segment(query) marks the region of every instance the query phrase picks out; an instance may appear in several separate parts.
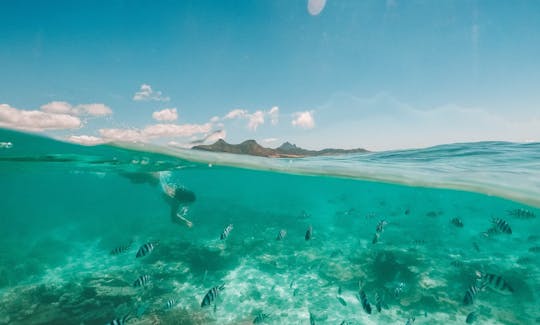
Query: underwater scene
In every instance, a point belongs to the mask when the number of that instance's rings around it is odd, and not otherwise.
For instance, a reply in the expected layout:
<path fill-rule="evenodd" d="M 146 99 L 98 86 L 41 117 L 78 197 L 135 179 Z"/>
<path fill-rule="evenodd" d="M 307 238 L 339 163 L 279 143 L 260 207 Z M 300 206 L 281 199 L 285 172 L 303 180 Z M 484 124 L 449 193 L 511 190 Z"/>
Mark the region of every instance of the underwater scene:
<path fill-rule="evenodd" d="M 1 129 L 0 167 L 0 324 L 529 324 L 540 323 L 540 174 L 540 144 L 487 143 L 457 144 L 425 149 L 298 159 L 269 159 L 137 145 L 106 145 L 86 147 Z"/>

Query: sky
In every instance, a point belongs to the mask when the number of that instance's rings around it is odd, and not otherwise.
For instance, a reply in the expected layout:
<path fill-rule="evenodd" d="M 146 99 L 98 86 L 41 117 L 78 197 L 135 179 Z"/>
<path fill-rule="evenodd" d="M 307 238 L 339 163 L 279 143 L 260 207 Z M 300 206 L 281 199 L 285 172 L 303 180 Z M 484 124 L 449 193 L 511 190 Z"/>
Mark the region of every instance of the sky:
<path fill-rule="evenodd" d="M 311 0 L 161 1 L 118 0 L 98 1 L 7 1 L 2 1 L 0 16 L 0 127 L 40 133 L 63 140 L 85 144 L 96 144 L 111 141 L 141 141 L 182 147 L 213 142 L 222 137 L 231 144 L 254 138 L 264 146 L 275 147 L 286 141 L 311 149 L 331 147 L 381 150 L 424 147 L 445 143 L 493 140 L 524 142 L 540 142 L 540 1 Z"/>

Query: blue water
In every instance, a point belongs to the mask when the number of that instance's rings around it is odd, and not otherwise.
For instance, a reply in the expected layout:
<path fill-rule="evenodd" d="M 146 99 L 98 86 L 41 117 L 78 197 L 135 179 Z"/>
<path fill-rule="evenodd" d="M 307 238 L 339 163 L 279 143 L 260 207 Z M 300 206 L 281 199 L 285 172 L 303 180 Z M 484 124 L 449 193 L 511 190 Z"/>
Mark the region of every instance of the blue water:
<path fill-rule="evenodd" d="M 146 145 L 121 144 L 92 147 L 84 147 L 0 129 L 0 141 L 12 145 L 0 147 L 0 324 L 103 324 L 130 314 L 129 324 L 251 324 L 260 312 L 268 315 L 263 324 L 310 324 L 310 319 L 317 324 L 404 324 L 414 316 L 416 324 L 464 324 L 468 313 L 475 311 L 477 324 L 531 324 L 539 321 L 540 255 L 540 144 L 519 144 L 492 142 L 448 145 L 425 149 L 293 160 L 260 158 L 190 151 Z M 501 291 L 488 285 L 478 291 L 472 304 L 463 304 L 468 287 L 478 283 L 476 271 L 492 274 L 511 286 L 514 292 Z M 201 308 L 203 297 L 213 286 L 226 285 L 209 307 Z M 195 193 L 196 201 L 170 198 L 166 191 L 176 188 Z M 492 218 L 502 218 L 511 228 L 511 234 L 493 230 Z M 140 246 L 159 240 L 152 253 L 140 258 L 135 257 Z M 368 315 L 357 297 L 362 289 L 373 311 Z M 151 280 L 144 287 L 133 287 L 135 279 L 148 274 Z M 376 294 L 382 297 L 388 308 L 376 311 Z M 131 243 L 126 251 L 112 256 L 110 250 Z M 220 235 L 230 223 L 233 227 L 226 239 L 220 241 Z M 387 221 L 374 244 L 379 221 Z M 286 230 L 284 240 L 275 240 L 281 229 Z M 314 230 L 309 241 L 304 238 L 309 226 Z M 460 218 L 463 228 L 451 223 L 452 218 Z M 165 303 L 173 297 L 174 303 L 171 309 Z"/>

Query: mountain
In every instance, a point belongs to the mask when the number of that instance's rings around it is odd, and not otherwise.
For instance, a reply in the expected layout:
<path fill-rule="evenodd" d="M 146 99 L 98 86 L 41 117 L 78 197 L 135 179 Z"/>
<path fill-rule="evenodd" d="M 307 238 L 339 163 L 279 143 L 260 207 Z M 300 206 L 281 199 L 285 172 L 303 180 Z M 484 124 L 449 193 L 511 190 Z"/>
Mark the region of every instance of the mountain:
<path fill-rule="evenodd" d="M 222 139 L 220 139 L 211 145 L 198 145 L 191 148 L 195 150 L 199 150 L 217 152 L 224 152 L 228 153 L 249 155 L 266 157 L 283 158 L 297 158 L 314 156 L 335 155 L 366 152 L 368 151 L 364 149 L 325 149 L 317 151 L 304 149 L 288 142 L 284 143 L 276 149 L 266 148 L 260 145 L 254 140 L 248 140 L 236 145 L 228 143 Z"/>

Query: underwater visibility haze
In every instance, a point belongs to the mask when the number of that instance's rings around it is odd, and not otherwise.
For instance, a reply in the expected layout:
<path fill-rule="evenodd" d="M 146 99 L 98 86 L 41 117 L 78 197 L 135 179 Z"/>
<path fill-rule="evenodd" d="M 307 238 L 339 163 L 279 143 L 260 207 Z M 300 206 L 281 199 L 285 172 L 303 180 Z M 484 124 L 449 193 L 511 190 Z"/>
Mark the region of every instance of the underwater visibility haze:
<path fill-rule="evenodd" d="M 201 152 L 146 145 L 105 145 L 86 147 L 13 131 L 1 130 L 0 171 L 1 223 L 0 232 L 0 324 L 413 324 L 531 324 L 540 321 L 540 233 L 540 172 L 540 144 L 486 143 L 456 144 L 424 149 L 298 159 L 274 159 Z"/>

